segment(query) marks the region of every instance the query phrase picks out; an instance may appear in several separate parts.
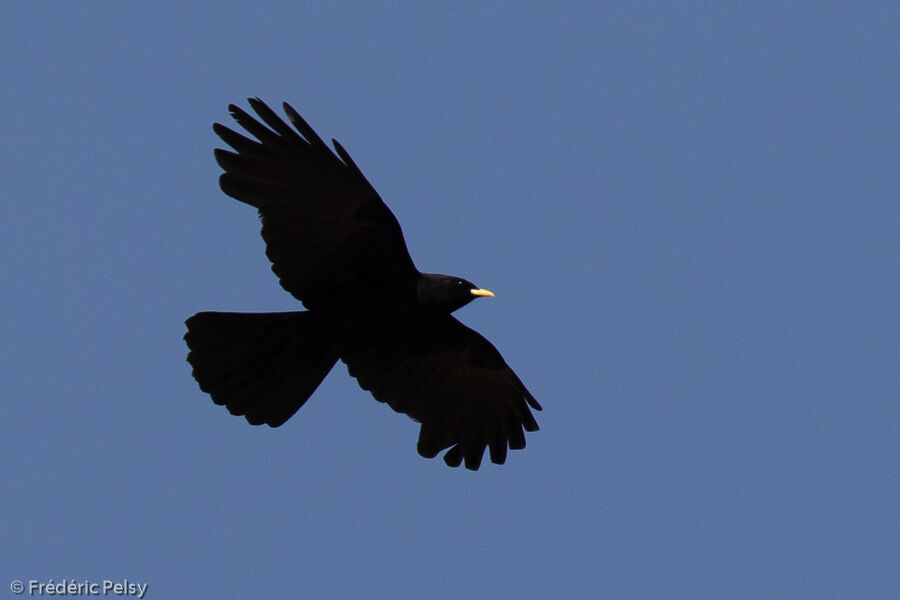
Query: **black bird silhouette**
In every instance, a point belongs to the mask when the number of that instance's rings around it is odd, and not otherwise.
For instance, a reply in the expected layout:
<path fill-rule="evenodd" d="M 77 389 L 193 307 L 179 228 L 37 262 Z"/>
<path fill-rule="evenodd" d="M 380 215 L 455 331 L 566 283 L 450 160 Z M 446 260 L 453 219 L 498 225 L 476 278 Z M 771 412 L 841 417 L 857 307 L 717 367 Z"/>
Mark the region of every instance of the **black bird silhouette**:
<path fill-rule="evenodd" d="M 504 464 L 508 449 L 523 449 L 526 444 L 524 431 L 539 430 L 530 409 L 542 408 L 490 342 L 450 314 L 476 298 L 494 295 L 459 277 L 419 273 L 409 255 L 399 223 L 341 145 L 332 139 L 337 157 L 290 105 L 282 105 L 293 129 L 258 98 L 248 102 L 265 125 L 237 106 L 229 105 L 230 114 L 256 141 L 215 122 L 213 130 L 234 152 L 216 148 L 215 158 L 224 171 L 218 183 L 226 194 L 258 209 L 268 258 L 283 287 L 303 303 L 307 311 L 274 313 L 200 312 L 186 320 L 188 359 L 201 389 L 235 415 L 243 415 L 253 425 L 281 426 L 303 405 L 340 358 L 352 376 L 378 400 L 422 423 L 417 446 L 419 454 L 430 459 L 446 448 L 445 464 L 478 470 L 486 447 L 493 463 Z"/>

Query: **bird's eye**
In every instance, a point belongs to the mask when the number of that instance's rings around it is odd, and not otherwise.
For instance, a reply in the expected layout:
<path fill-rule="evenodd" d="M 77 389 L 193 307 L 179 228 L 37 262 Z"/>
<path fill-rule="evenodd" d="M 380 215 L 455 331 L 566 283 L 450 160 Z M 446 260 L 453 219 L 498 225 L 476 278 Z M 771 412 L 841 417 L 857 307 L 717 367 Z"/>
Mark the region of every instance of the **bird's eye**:
<path fill-rule="evenodd" d="M 465 287 L 466 285 L 464 281 L 460 280 L 459 279 L 456 283 L 457 287 Z"/>

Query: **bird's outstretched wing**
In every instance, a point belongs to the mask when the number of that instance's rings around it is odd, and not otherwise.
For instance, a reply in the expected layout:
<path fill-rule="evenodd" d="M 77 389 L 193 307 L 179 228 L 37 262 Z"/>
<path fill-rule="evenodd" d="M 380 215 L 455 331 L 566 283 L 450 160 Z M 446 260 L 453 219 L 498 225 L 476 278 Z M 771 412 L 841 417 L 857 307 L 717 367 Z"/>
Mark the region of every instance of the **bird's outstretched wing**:
<path fill-rule="evenodd" d="M 412 276 L 417 272 L 408 251 L 398 221 L 338 142 L 332 139 L 337 157 L 291 106 L 284 102 L 283 108 L 293 128 L 286 123 L 258 98 L 248 101 L 263 123 L 235 105 L 228 106 L 232 116 L 256 141 L 215 122 L 213 127 L 216 134 L 235 151 L 215 149 L 216 160 L 225 171 L 220 177 L 220 185 L 225 194 L 259 209 L 267 255 L 282 286 L 309 308 L 348 285 L 357 286 Z"/>
<path fill-rule="evenodd" d="M 507 449 L 522 449 L 526 445 L 524 431 L 535 431 L 539 428 L 529 408 L 542 410 L 539 404 L 489 341 L 448 314 L 440 319 L 428 321 L 420 327 L 408 327 L 396 335 L 341 351 L 341 357 L 361 386 L 381 401 L 421 423 L 418 450 L 423 457 L 432 458 L 446 448 L 451 448 L 443 457 L 449 466 L 459 466 L 464 460 L 466 468 L 478 470 L 486 447 L 493 463 L 505 463 Z"/>

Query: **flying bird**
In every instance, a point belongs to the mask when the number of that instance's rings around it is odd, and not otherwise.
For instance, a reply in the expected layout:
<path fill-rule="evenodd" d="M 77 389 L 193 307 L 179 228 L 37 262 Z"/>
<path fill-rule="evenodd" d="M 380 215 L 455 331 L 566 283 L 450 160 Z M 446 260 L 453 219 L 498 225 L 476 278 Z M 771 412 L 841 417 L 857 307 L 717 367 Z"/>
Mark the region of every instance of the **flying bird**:
<path fill-rule="evenodd" d="M 258 119 L 234 104 L 228 107 L 233 118 L 253 139 L 216 122 L 212 129 L 233 150 L 215 149 L 215 160 L 224 171 L 218 180 L 223 193 L 258 209 L 267 256 L 283 288 L 304 304 L 305 311 L 270 313 L 199 312 L 186 320 L 188 360 L 201 390 L 209 394 L 214 402 L 255 425 L 281 426 L 305 403 L 339 359 L 346 364 L 350 375 L 379 401 L 421 423 L 417 451 L 428 459 L 449 448 L 442 458 L 448 466 L 478 470 L 486 448 L 493 463 L 504 464 L 508 450 L 525 448 L 525 432 L 539 430 L 531 410 L 542 408 L 490 342 L 450 314 L 475 299 L 495 295 L 459 277 L 419 272 L 411 259 L 399 223 L 343 147 L 332 139 L 335 154 L 289 104 L 282 104 L 289 125 L 258 98 L 248 100 Z"/>

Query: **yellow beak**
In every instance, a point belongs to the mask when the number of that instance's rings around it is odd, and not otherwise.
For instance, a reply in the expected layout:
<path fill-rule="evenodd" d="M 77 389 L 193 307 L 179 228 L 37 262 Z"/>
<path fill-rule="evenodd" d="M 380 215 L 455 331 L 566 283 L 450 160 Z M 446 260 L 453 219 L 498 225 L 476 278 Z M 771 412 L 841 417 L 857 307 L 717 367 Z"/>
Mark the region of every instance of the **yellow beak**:
<path fill-rule="evenodd" d="M 494 293 L 486 289 L 473 289 L 469 291 L 473 296 L 486 297 L 495 297 Z"/>

